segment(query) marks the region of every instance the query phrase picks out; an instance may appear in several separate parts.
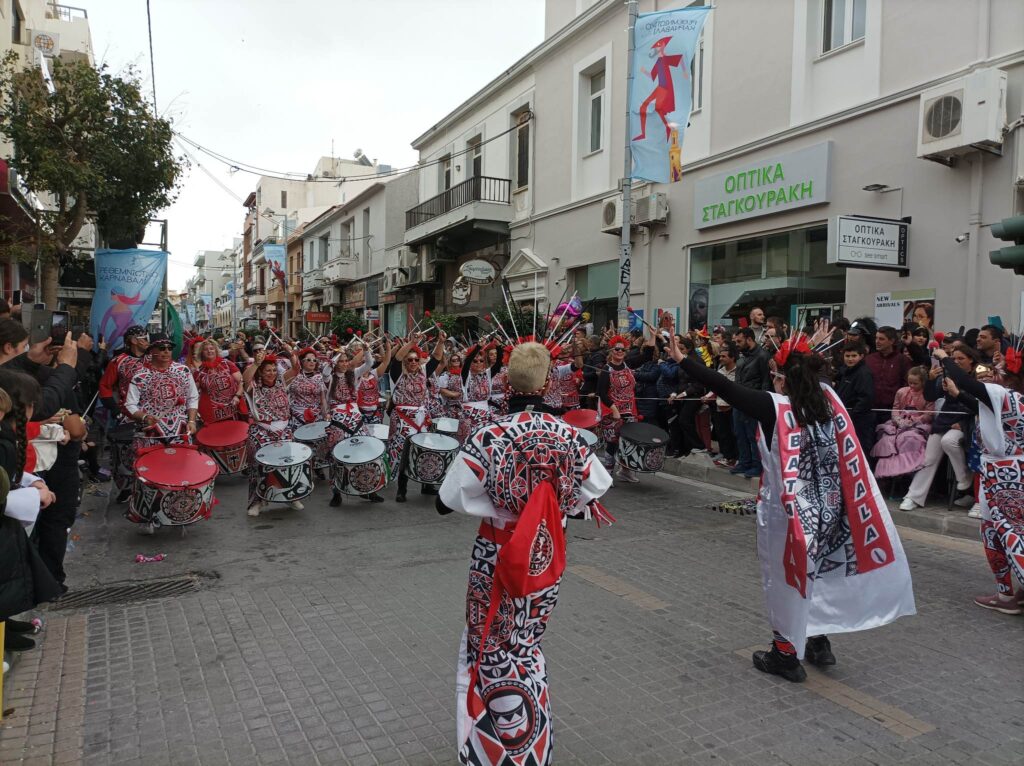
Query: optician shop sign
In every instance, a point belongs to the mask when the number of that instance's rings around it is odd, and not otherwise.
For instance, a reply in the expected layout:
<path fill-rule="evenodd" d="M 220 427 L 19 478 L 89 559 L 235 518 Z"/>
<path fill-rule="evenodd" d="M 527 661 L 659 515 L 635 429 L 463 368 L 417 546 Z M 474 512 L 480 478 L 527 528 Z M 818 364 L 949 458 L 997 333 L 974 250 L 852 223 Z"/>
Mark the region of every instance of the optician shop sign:
<path fill-rule="evenodd" d="M 835 248 L 828 251 L 827 262 L 849 267 L 902 271 L 908 271 L 908 223 L 898 220 L 842 215 L 836 218 Z"/>
<path fill-rule="evenodd" d="M 829 202 L 830 182 L 831 141 L 826 141 L 791 153 L 757 160 L 716 175 L 700 179 L 695 183 L 695 229 L 702 229 L 747 219 Z"/>

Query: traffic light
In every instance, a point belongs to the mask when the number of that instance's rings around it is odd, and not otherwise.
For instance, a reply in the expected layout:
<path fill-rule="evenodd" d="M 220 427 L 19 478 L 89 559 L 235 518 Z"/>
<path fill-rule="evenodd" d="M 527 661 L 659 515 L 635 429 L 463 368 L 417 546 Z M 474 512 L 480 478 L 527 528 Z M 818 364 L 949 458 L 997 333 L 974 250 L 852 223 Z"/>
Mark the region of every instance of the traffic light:
<path fill-rule="evenodd" d="M 1016 274 L 1024 276 L 1024 215 L 1017 215 L 1002 220 L 992 225 L 991 229 L 993 236 L 1003 240 L 1014 242 L 1014 245 L 991 251 L 989 255 L 991 263 L 1002 268 L 1013 269 Z"/>

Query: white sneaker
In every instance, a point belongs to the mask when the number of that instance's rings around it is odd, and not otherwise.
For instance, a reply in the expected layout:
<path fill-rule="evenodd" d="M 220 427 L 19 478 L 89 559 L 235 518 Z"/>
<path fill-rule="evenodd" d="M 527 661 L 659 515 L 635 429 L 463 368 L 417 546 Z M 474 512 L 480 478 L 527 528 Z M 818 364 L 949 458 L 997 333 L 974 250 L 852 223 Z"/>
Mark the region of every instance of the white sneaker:
<path fill-rule="evenodd" d="M 304 506 L 302 502 L 298 500 L 294 500 L 289 503 L 290 507 L 295 510 L 303 510 Z"/>
<path fill-rule="evenodd" d="M 639 479 L 632 470 L 625 467 L 618 463 L 615 470 L 615 475 L 625 481 L 631 483 L 638 483 Z"/>
<path fill-rule="evenodd" d="M 247 510 L 248 516 L 253 517 L 258 517 L 263 506 L 263 503 L 257 502 L 250 506 Z"/>
<path fill-rule="evenodd" d="M 967 514 L 969 518 L 978 519 L 983 519 L 980 503 L 976 502 L 970 509 Z"/>
<path fill-rule="evenodd" d="M 901 502 L 899 506 L 899 510 L 904 511 L 912 511 L 919 507 L 913 500 L 908 497 Z"/>

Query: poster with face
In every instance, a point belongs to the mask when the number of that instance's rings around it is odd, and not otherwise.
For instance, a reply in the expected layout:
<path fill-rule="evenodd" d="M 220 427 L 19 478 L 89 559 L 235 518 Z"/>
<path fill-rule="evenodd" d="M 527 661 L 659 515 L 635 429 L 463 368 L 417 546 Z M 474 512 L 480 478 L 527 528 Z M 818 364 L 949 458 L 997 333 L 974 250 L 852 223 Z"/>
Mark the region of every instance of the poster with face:
<path fill-rule="evenodd" d="M 708 322 L 709 291 L 707 285 L 696 283 L 691 285 L 691 292 L 689 301 L 688 316 L 688 323 L 689 329 L 699 330 L 706 326 Z"/>
<path fill-rule="evenodd" d="M 908 300 L 904 301 L 904 305 L 903 318 L 905 323 L 913 323 L 925 328 L 934 333 L 935 301 L 934 294 L 930 299 Z"/>
<path fill-rule="evenodd" d="M 668 329 L 671 327 L 679 328 L 680 312 L 680 307 L 673 307 L 671 308 L 660 308 L 656 310 L 657 322 L 658 329 Z"/>

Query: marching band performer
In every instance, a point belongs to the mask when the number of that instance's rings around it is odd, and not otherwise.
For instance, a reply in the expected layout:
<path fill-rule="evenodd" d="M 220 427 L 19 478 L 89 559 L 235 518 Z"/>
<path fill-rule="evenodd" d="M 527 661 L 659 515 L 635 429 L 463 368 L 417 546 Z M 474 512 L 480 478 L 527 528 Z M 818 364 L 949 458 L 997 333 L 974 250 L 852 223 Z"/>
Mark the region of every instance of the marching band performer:
<path fill-rule="evenodd" d="M 319 360 L 316 350 L 306 347 L 294 355 L 295 364 L 283 372 L 283 378 L 288 396 L 290 408 L 290 425 L 294 428 L 309 423 L 328 419 L 327 385 L 319 368 Z"/>
<path fill-rule="evenodd" d="M 462 402 L 462 410 L 457 438 L 461 444 L 479 427 L 491 419 L 492 377 L 500 372 L 501 364 L 498 358 L 496 343 L 492 342 L 486 346 L 473 345 L 467 350 L 461 373 L 461 381 L 463 393 Z"/>
<path fill-rule="evenodd" d="M 599 399 L 598 412 L 603 416 L 599 425 L 606 445 L 607 467 L 614 465 L 614 475 L 625 481 L 635 483 L 639 481 L 634 472 L 616 461 L 619 444 L 619 433 L 624 423 L 636 420 L 637 411 L 635 397 L 636 382 L 633 373 L 625 364 L 625 357 L 630 345 L 628 340 L 619 334 L 609 339 L 608 348 L 607 368 L 598 372 L 597 395 Z"/>
<path fill-rule="evenodd" d="M 279 373 L 277 357 L 262 350 L 256 352 L 254 364 L 248 366 L 243 374 L 243 387 L 250 397 L 252 422 L 249 427 L 247 447 L 249 472 L 248 516 L 256 517 L 269 504 L 257 497 L 256 490 L 259 476 L 256 466 L 255 454 L 262 447 L 273 442 L 291 441 L 293 436 L 289 421 L 291 411 L 288 393 Z M 300 500 L 290 502 L 292 508 L 300 511 L 304 507 Z"/>
<path fill-rule="evenodd" d="M 199 415 L 204 425 L 236 418 L 240 411 L 244 413 L 244 408 L 240 408 L 243 394 L 241 373 L 233 362 L 221 357 L 217 343 L 212 340 L 204 340 L 199 346 L 199 358 L 190 356 L 190 366 L 194 375 L 199 393 Z"/>
<path fill-rule="evenodd" d="M 582 381 L 581 371 L 583 366 L 581 352 L 577 351 L 574 342 L 559 349 L 557 356 L 553 356 L 552 361 L 547 392 L 545 396 L 545 404 L 554 409 L 563 413 L 567 411 L 579 408 L 580 401 L 579 394 L 579 386 Z"/>
<path fill-rule="evenodd" d="M 475 431 L 463 446 L 442 485 L 436 505 L 440 514 L 456 510 L 482 518 L 471 559 L 465 628 L 461 639 L 456 680 L 458 760 L 464 765 L 550 764 L 552 748 L 550 695 L 541 640 L 557 600 L 565 559 L 564 529 L 567 517 L 609 519 L 597 500 L 612 484 L 606 469 L 592 456 L 578 431 L 546 411 L 542 397 L 551 356 L 546 346 L 528 341 L 513 349 L 509 363 L 510 414 Z"/>
<path fill-rule="evenodd" d="M 379 380 L 381 376 L 385 375 L 391 363 L 392 347 L 390 339 L 385 337 L 383 341 L 384 347 L 383 353 L 371 354 L 376 367 L 372 366 L 357 378 L 357 387 L 356 400 L 364 423 L 368 425 L 382 423 L 382 417 L 380 403 L 380 387 Z"/>
<path fill-rule="evenodd" d="M 135 438 L 135 452 L 147 446 L 188 443 L 195 431 L 199 394 L 192 374 L 184 364 L 172 361 L 172 342 L 165 334 L 159 333 L 152 337 L 148 349 L 149 360 L 134 375 L 129 386 L 125 407 L 132 420 L 144 428 Z"/>
<path fill-rule="evenodd" d="M 446 368 L 443 372 L 435 372 L 436 378 L 436 384 L 437 402 L 434 413 L 435 417 L 442 417 L 453 418 L 461 421 L 462 415 L 462 403 L 464 394 L 461 375 L 463 362 L 463 355 L 458 352 L 452 352 L 448 358 Z"/>
<path fill-rule="evenodd" d="M 670 353 L 684 372 L 760 424 L 758 440 L 764 470 L 757 505 L 757 545 L 773 638 L 770 650 L 753 652 L 753 664 L 757 669 L 799 683 L 807 677 L 800 658 L 820 666 L 833 666 L 836 660 L 826 633 L 843 633 L 881 626 L 916 611 L 909 568 L 903 549 L 848 412 L 832 388 L 820 380 L 826 364 L 821 356 L 813 353 L 803 334 L 784 342 L 774 357 L 776 393 L 754 390 L 735 383 L 681 352 L 674 334 L 670 338 Z"/>
<path fill-rule="evenodd" d="M 390 405 L 390 426 L 388 449 L 390 464 L 398 467 L 397 502 L 405 502 L 408 482 L 407 470 L 408 452 L 407 442 L 411 435 L 427 430 L 429 426 L 427 377 L 433 373 L 442 357 L 445 334 L 439 329 L 438 340 L 430 360 L 417 343 L 423 335 L 415 335 L 398 350 L 389 370 L 392 387 L 392 395 Z M 436 490 L 424 484 L 421 489 L 422 494 L 436 494 Z M 427 359 L 425 371 L 422 365 Z"/>
<path fill-rule="evenodd" d="M 111 418 L 120 424 L 129 423 L 133 419 L 125 407 L 129 387 L 134 376 L 144 363 L 149 341 L 148 333 L 142 326 L 134 325 L 125 330 L 123 348 L 108 364 L 99 382 L 99 396 Z M 133 465 L 121 465 L 121 453 L 115 443 L 111 450 L 111 471 L 113 480 L 118 492 L 116 503 L 122 503 L 128 500 L 133 483 Z"/>

